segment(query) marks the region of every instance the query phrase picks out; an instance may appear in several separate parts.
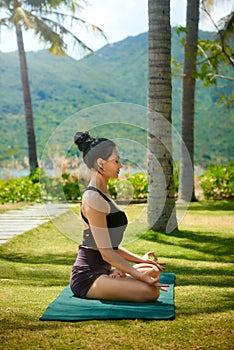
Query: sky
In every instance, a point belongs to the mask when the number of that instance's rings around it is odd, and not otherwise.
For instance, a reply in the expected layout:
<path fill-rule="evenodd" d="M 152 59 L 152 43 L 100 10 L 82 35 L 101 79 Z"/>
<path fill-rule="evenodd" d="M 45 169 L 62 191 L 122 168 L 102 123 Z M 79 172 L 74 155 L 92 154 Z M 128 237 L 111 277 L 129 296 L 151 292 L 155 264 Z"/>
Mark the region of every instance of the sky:
<path fill-rule="evenodd" d="M 79 14 L 80 17 L 90 23 L 94 24 L 102 29 L 107 37 L 109 43 L 113 43 L 124 39 L 129 36 L 135 36 L 148 30 L 148 19 L 147 8 L 148 0 L 88 0 L 89 5 Z M 186 20 L 186 0 L 171 0 L 171 25 L 174 26 L 180 25 L 185 26 Z M 212 17 L 216 22 L 222 17 L 231 12 L 234 8 L 234 0 L 214 0 L 214 11 L 212 11 Z M 2 30 L 0 38 L 0 51 L 5 52 L 13 51 L 17 50 L 15 34 Z M 93 35 L 93 34 L 79 28 L 79 35 L 85 42 L 89 46 L 95 51 L 108 43 L 99 37 Z M 45 47 L 41 45 L 33 35 L 27 32 L 28 33 L 24 33 L 25 51 L 36 51 Z M 210 31 L 214 31 L 214 27 L 210 20 L 206 19 L 205 16 L 200 16 L 200 29 Z"/>

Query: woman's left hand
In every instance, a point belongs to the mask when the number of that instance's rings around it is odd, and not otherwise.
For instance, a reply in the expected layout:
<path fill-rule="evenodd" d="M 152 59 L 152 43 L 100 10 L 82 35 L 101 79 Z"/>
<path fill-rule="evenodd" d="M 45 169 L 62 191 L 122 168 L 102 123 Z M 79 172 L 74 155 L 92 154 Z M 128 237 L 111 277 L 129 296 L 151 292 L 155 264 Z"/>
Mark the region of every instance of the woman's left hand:
<path fill-rule="evenodd" d="M 158 262 L 158 258 L 155 253 L 154 251 L 150 251 L 146 253 L 143 257 L 144 262 L 149 263 L 154 265 L 161 271 L 165 269 L 165 263 L 163 262 Z M 152 259 L 150 258 L 151 256 L 152 258 Z"/>

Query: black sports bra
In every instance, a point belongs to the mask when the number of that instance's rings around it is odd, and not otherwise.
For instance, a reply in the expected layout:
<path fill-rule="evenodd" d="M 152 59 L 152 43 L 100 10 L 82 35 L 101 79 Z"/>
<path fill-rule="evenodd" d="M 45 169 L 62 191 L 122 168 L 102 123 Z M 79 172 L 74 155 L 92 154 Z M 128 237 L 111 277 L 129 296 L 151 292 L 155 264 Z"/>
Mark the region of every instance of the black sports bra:
<path fill-rule="evenodd" d="M 85 189 L 88 190 L 92 190 L 97 192 L 109 203 L 110 207 L 110 212 L 106 217 L 107 222 L 107 226 L 109 233 L 111 241 L 112 246 L 114 249 L 118 249 L 118 247 L 122 240 L 124 232 L 128 223 L 126 215 L 123 211 L 119 210 L 110 198 L 109 198 L 103 193 L 98 189 L 92 186 L 90 186 Z M 83 235 L 83 240 L 82 245 L 97 248 L 92 232 L 90 228 L 84 230 Z M 87 218 L 86 218 L 81 209 L 81 215 L 84 221 L 89 225 L 89 222 Z"/>

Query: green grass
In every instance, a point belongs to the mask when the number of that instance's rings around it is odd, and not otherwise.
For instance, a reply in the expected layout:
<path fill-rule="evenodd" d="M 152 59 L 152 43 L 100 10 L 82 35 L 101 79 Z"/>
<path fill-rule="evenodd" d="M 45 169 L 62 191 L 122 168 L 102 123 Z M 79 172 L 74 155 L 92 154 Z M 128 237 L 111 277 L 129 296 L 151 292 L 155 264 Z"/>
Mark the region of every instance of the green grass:
<path fill-rule="evenodd" d="M 170 234 L 164 234 L 147 231 L 138 239 L 134 239 L 134 230 L 138 231 L 139 225 L 133 222 L 142 213 L 143 205 L 128 206 L 127 212 L 131 222 L 127 235 L 133 236 L 126 248 L 141 255 L 148 250 L 154 249 L 161 259 L 167 263 L 167 271 L 176 273 L 175 301 L 176 311 L 176 318 L 172 321 L 113 320 L 108 321 L 64 322 L 43 322 L 38 319 L 49 305 L 69 282 L 70 270 L 76 256 L 77 243 L 62 235 L 52 223 L 48 223 L 15 238 L 0 247 L 1 305 L 1 332 L 0 339 L 1 349 L 49 349 L 94 349 L 98 350 L 133 349 L 156 349 L 160 350 L 177 349 L 234 349 L 233 342 L 233 299 L 233 282 L 234 202 L 202 202 L 192 204 L 180 225 L 180 231 Z"/>

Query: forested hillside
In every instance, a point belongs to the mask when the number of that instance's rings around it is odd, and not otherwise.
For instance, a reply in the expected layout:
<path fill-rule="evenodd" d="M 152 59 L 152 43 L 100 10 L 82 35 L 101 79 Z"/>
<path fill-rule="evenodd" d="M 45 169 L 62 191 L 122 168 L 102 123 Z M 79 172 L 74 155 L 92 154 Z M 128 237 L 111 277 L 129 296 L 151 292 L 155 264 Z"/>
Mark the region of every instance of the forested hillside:
<path fill-rule="evenodd" d="M 107 45 L 92 55 L 79 61 L 64 57 L 56 57 L 45 51 L 27 53 L 28 65 L 34 113 L 35 126 L 39 155 L 40 155 L 49 137 L 56 127 L 67 118 L 78 111 L 91 106 L 108 102 L 126 102 L 146 106 L 147 102 L 147 32 L 135 37 L 130 37 L 120 42 L 111 45 Z M 195 136 L 195 163 L 203 166 L 218 162 L 228 162 L 232 157 L 232 148 L 233 136 L 231 126 L 233 122 L 233 112 L 224 108 L 216 105 L 216 89 L 212 87 L 203 88 L 198 81 L 196 97 Z M 20 160 L 27 155 L 27 150 L 23 103 L 18 57 L 17 51 L 13 53 L 0 53 L 0 71 L 1 75 L 0 108 L 1 129 L 0 136 L 0 155 L 3 160 L 10 157 L 9 149 L 15 149 L 14 156 Z M 173 123 L 179 132 L 181 97 L 181 74 L 173 75 Z M 183 49 L 175 33 L 172 37 L 172 56 L 181 62 L 183 58 Z M 203 37 L 211 35 L 207 33 L 201 33 Z M 123 130 L 119 130 L 121 136 Z"/>

